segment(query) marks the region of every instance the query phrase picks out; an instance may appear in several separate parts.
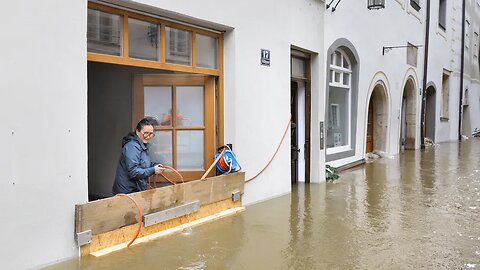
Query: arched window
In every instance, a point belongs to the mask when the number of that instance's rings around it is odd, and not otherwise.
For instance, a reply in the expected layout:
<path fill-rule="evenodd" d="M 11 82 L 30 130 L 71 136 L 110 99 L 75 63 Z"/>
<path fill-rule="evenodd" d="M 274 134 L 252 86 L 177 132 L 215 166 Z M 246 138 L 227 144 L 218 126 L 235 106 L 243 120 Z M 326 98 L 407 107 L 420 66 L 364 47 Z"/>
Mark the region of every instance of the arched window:
<path fill-rule="evenodd" d="M 327 137 L 327 148 L 330 148 L 329 153 L 339 152 L 351 149 L 351 135 L 350 137 L 352 98 L 351 88 L 352 72 L 352 65 L 350 60 L 346 53 L 341 49 L 337 49 L 330 56 L 329 77 L 328 100 L 328 114 Z"/>

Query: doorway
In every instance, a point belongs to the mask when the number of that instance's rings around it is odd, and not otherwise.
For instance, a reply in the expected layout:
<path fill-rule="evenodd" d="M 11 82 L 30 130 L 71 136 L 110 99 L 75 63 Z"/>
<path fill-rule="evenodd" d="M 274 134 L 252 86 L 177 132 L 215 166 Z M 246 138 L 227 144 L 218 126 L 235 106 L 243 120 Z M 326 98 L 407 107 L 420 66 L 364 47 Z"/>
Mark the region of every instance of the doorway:
<path fill-rule="evenodd" d="M 470 113 L 469 106 L 468 89 L 465 90 L 463 101 L 462 103 L 463 107 L 462 120 L 461 126 L 462 124 L 462 134 L 468 137 L 472 136 L 473 131 L 471 127 L 471 117 Z"/>
<path fill-rule="evenodd" d="M 292 51 L 291 66 L 290 109 L 292 118 L 291 129 L 291 183 L 303 182 L 310 183 L 310 152 L 311 110 L 311 97 L 310 74 L 310 64 L 309 55 L 302 52 Z"/>
<path fill-rule="evenodd" d="M 405 85 L 402 98 L 402 102 L 400 134 L 400 149 L 403 150 L 415 149 L 415 130 L 416 110 L 415 89 L 413 80 L 409 79 Z"/>
<path fill-rule="evenodd" d="M 367 123 L 366 146 L 366 153 L 375 152 L 382 154 L 386 152 L 387 144 L 387 138 L 388 110 L 386 90 L 383 84 L 377 84 L 374 89 L 370 98 L 368 105 Z"/>
<path fill-rule="evenodd" d="M 429 86 L 426 90 L 426 94 L 425 127 L 425 137 L 429 139 L 433 142 L 435 142 L 435 138 L 436 118 L 436 91 L 434 87 L 433 86 Z"/>

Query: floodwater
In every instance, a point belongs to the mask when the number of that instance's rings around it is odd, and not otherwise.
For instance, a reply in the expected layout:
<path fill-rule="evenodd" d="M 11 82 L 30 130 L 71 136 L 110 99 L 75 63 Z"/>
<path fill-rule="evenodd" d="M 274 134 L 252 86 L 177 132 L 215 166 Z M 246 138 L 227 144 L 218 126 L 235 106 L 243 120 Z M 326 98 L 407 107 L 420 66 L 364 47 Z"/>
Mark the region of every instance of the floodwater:
<path fill-rule="evenodd" d="M 407 151 L 394 158 L 383 158 L 355 169 L 342 173 L 340 179 L 333 183 L 305 185 L 301 184 L 293 186 L 291 194 L 250 206 L 241 214 L 216 221 L 176 234 L 138 245 L 100 258 L 88 257 L 55 265 L 46 269 L 480 269 L 480 140 L 473 139 L 460 143 L 447 143 L 422 151 Z"/>

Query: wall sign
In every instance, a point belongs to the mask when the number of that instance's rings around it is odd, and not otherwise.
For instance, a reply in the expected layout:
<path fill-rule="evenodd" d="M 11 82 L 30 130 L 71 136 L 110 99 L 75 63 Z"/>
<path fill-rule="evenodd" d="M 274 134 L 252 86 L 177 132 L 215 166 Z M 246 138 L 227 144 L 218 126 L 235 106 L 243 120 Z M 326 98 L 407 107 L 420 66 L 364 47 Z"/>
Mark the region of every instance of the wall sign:
<path fill-rule="evenodd" d="M 262 49 L 261 50 L 261 65 L 270 66 L 270 50 Z"/>

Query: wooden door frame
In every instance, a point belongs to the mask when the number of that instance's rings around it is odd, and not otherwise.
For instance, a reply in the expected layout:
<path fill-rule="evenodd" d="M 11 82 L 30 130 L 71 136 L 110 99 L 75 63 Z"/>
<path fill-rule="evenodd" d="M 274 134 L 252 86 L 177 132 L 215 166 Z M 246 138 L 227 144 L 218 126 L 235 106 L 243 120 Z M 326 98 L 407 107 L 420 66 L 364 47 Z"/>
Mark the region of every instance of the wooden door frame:
<path fill-rule="evenodd" d="M 204 85 L 204 124 L 203 128 L 169 128 L 155 127 L 155 131 L 166 130 L 172 130 L 172 144 L 175 150 L 176 140 L 176 129 L 187 130 L 204 130 L 204 169 L 197 171 L 180 171 L 186 181 L 198 179 L 203 175 L 211 163 L 208 161 L 213 161 L 215 153 L 215 76 L 195 75 L 190 74 L 184 75 L 177 74 L 173 75 L 138 75 L 134 77 L 134 88 L 132 92 L 132 129 L 135 129 L 136 125 L 144 116 L 144 86 L 172 86 L 173 89 L 177 86 L 193 86 Z M 173 166 L 176 167 L 176 152 L 172 152 Z M 170 172 L 165 173 L 170 178 L 177 179 L 177 176 Z M 172 98 L 172 109 L 175 108 L 174 96 Z M 214 169 L 207 175 L 214 176 Z M 155 177 L 155 181 L 161 181 L 160 177 Z M 173 90 L 173 96 L 176 91 Z M 171 118 L 175 121 L 174 117 Z"/>

